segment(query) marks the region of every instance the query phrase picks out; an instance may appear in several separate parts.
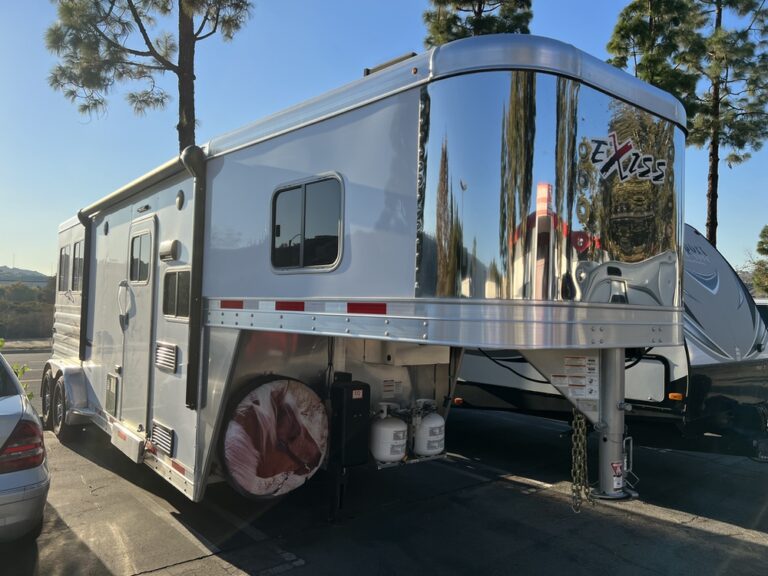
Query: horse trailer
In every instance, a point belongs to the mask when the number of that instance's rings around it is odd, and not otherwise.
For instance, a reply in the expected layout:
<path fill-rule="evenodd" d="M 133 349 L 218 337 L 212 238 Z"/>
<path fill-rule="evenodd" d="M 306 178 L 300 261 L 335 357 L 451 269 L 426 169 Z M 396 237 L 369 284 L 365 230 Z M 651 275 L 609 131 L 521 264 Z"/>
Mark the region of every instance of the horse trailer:
<path fill-rule="evenodd" d="M 225 479 L 246 496 L 265 497 L 287 493 L 306 482 L 319 468 L 344 471 L 355 465 L 393 466 L 444 457 L 444 425 L 465 348 L 518 349 L 561 384 L 559 389 L 590 421 L 603 423 L 606 442 L 601 447 L 601 490 L 607 498 L 624 496 L 623 349 L 682 345 L 681 268 L 685 112 L 676 99 L 568 45 L 534 36 L 498 35 L 461 40 L 375 69 L 351 84 L 185 151 L 180 156 L 86 207 L 61 226 L 53 353 L 41 382 L 45 421 L 60 435 L 83 423 L 95 423 L 133 462 L 146 464 L 194 501 L 201 500 L 209 483 Z M 528 220 L 529 212 L 558 215 L 555 229 Z"/>

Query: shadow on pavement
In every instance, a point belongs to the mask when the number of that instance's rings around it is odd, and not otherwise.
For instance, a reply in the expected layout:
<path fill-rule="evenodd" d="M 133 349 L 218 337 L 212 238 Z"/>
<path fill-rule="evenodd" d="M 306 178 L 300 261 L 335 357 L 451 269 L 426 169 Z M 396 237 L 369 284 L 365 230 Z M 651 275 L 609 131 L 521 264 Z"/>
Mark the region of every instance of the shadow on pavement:
<path fill-rule="evenodd" d="M 83 574 L 94 576 L 111 575 L 111 573 L 93 552 L 71 531 L 49 503 L 45 508 L 43 533 L 36 541 L 22 540 L 22 541 L 0 544 L 0 573 L 4 576 L 69 576 Z"/>

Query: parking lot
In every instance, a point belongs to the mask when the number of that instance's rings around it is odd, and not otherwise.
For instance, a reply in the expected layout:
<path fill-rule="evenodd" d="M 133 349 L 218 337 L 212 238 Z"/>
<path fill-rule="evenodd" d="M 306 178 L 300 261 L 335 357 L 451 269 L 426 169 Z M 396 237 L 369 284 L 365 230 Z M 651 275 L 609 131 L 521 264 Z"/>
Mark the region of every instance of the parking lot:
<path fill-rule="evenodd" d="M 206 574 L 276 574 L 288 571 L 298 574 L 549 574 L 555 570 L 573 574 L 765 574 L 768 550 L 768 466 L 745 458 L 636 447 L 635 469 L 640 477 L 639 499 L 627 502 L 600 502 L 576 514 L 570 509 L 570 440 L 562 423 L 504 413 L 457 410 L 451 414 L 447 426 L 449 459 L 382 471 L 356 470 L 352 474 L 343 517 L 335 523 L 328 522 L 327 487 L 322 476 L 282 500 L 258 502 L 244 500 L 223 484 L 210 487 L 203 503 L 193 504 L 146 467 L 135 465 L 113 447 L 99 429 L 86 429 L 65 444 L 45 432 L 52 480 L 43 532 L 36 544 L 2 547 L 2 574 Z M 10 352 L 7 359 L 32 367 L 26 377 L 35 392 L 46 353 Z M 598 451 L 591 445 L 592 469 Z"/>

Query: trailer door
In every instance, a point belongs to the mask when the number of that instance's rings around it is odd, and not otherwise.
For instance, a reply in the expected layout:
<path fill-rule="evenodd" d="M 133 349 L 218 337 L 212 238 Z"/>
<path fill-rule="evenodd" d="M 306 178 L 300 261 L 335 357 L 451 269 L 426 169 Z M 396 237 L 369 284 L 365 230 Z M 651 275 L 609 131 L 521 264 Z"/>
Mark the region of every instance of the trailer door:
<path fill-rule="evenodd" d="M 154 215 L 133 221 L 131 225 L 128 250 L 128 279 L 120 283 L 120 292 L 118 297 L 120 321 L 124 333 L 123 348 L 122 381 L 122 400 L 121 419 L 125 425 L 139 433 L 145 432 L 147 424 L 147 411 L 150 388 L 154 299 L 156 275 L 155 257 L 156 221 Z"/>

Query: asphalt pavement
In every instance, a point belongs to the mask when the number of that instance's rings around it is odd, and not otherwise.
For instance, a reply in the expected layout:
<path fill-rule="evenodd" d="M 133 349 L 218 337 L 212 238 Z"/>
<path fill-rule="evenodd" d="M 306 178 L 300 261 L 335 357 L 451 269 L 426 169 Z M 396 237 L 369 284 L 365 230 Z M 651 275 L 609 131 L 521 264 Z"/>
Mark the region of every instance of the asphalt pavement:
<path fill-rule="evenodd" d="M 570 440 L 565 426 L 558 422 L 503 413 L 454 410 L 447 423 L 449 459 L 381 471 L 353 470 L 341 520 L 328 522 L 327 485 L 321 474 L 285 499 L 252 502 L 244 499 L 222 484 L 211 485 L 203 502 L 193 504 L 148 468 L 134 464 L 110 445 L 108 437 L 93 427 L 84 428 L 64 445 L 49 431 L 45 436 L 52 479 L 43 533 L 35 544 L 0 547 L 0 574 L 76 575 L 81 574 L 154 574 L 159 575 L 308 574 L 546 574 L 697 575 L 765 575 L 768 552 L 768 466 L 745 458 L 636 447 L 634 468 L 640 477 L 638 500 L 623 502 L 599 502 L 576 515 L 570 508 Z M 46 354 L 12 353 L 8 359 L 30 365 L 29 380 L 38 379 Z M 596 446 L 590 443 L 591 465 L 595 471 Z"/>

